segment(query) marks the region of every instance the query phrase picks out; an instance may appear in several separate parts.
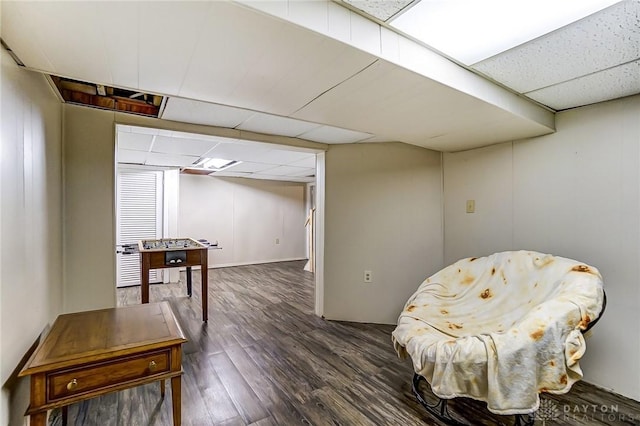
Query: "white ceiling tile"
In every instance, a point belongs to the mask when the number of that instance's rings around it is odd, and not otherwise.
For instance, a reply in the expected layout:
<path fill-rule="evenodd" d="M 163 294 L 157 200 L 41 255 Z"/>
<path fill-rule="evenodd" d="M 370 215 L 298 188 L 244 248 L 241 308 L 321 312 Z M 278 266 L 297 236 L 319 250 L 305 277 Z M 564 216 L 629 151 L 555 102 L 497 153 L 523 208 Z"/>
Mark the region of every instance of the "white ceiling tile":
<path fill-rule="evenodd" d="M 139 164 L 144 164 L 146 160 L 148 153 L 145 151 L 139 151 L 123 149 L 119 149 L 117 153 L 117 159 L 118 163 Z"/>
<path fill-rule="evenodd" d="M 234 172 L 225 170 L 220 172 L 214 172 L 208 176 L 215 177 L 232 177 L 247 178 L 265 180 L 283 181 L 290 182 L 295 182 L 306 183 L 315 181 L 315 177 L 295 176 L 274 175 L 270 175 L 259 173 L 254 173 Z"/>
<path fill-rule="evenodd" d="M 319 127 L 319 124 L 307 122 L 300 120 L 261 113 L 256 113 L 249 118 L 237 127 L 239 129 L 261 133 L 285 136 L 294 137 L 315 128 Z"/>
<path fill-rule="evenodd" d="M 542 37 L 480 62 L 471 67 L 521 93 L 529 92 L 613 67 L 640 58 L 640 1 L 624 1 Z"/>
<path fill-rule="evenodd" d="M 130 129 L 131 133 L 146 134 L 155 136 L 160 134 L 162 131 L 162 129 L 153 128 L 149 127 L 134 126 L 130 126 Z"/>
<path fill-rule="evenodd" d="M 242 162 L 232 166 L 225 170 L 236 172 L 242 172 L 249 173 L 260 172 L 274 167 L 273 165 L 269 164 L 250 162 Z"/>
<path fill-rule="evenodd" d="M 288 176 L 314 176 L 316 171 L 315 168 L 295 168 L 299 170 L 293 170 L 288 173 L 285 174 Z M 267 171 L 270 172 L 272 171 Z"/>
<path fill-rule="evenodd" d="M 241 88 L 249 96 L 255 97 L 255 84 L 264 86 L 261 92 L 262 96 L 255 109 L 273 112 L 284 116 L 288 116 L 318 96 L 329 88 L 340 84 L 377 60 L 374 56 L 327 38 L 322 38 L 317 34 L 312 38 L 292 35 L 297 38 L 294 42 L 280 41 L 277 48 L 271 48 L 271 53 L 279 53 L 281 57 L 265 57 L 258 65 L 264 70 L 272 68 L 272 64 L 289 63 L 287 68 L 280 66 L 270 72 L 277 72 L 278 81 L 268 87 L 256 79 L 251 79 L 255 83 L 242 86 L 235 91 L 233 95 L 239 95 Z M 292 57 L 291 44 L 295 44 L 293 50 L 299 52 L 299 58 Z M 308 51 L 313 51 L 313 55 L 308 55 Z"/>
<path fill-rule="evenodd" d="M 369 143 L 388 142 L 393 142 L 395 141 L 391 138 L 383 136 L 374 136 L 367 139 L 360 141 L 360 142 L 365 143 Z"/>
<path fill-rule="evenodd" d="M 258 161 L 259 162 L 284 165 L 289 164 L 305 159 L 309 157 L 309 152 L 300 152 L 276 149 L 267 152 L 262 155 Z"/>
<path fill-rule="evenodd" d="M 157 136 L 151 150 L 158 153 L 177 154 L 197 156 L 199 157 L 204 155 L 219 143 L 200 139 L 190 139 L 173 137 Z"/>
<path fill-rule="evenodd" d="M 230 128 L 234 128 L 254 114 L 253 111 L 228 106 L 181 98 L 172 97 L 167 100 L 167 103 L 161 118 L 167 120 Z"/>
<path fill-rule="evenodd" d="M 321 126 L 297 136 L 300 138 L 329 144 L 351 143 L 361 141 L 372 137 L 373 135 L 368 133 L 360 132 L 328 126 Z"/>
<path fill-rule="evenodd" d="M 267 174 L 273 176 L 297 175 L 297 174 L 308 170 L 309 169 L 299 167 L 289 166 L 276 166 L 278 167 L 268 169 L 263 171 L 263 174 Z"/>
<path fill-rule="evenodd" d="M 277 75 L 265 75 L 263 71 L 257 64 L 268 51 L 272 58 L 273 41 L 282 41 L 279 36 L 287 24 L 245 7 L 227 2 L 214 1 L 210 3 L 212 8 L 204 16 L 206 22 L 198 43 L 193 46 L 195 50 L 187 73 L 179 94 L 183 97 L 197 99 L 234 106 L 247 107 L 243 101 L 230 96 L 232 92 L 250 78 L 263 79 L 265 84 L 270 85 Z M 280 65 L 284 70 L 290 61 Z M 277 65 L 277 53 L 273 58 Z"/>
<path fill-rule="evenodd" d="M 295 182 L 311 182 L 315 181 L 315 177 L 301 177 L 297 176 L 275 175 L 271 175 L 259 173 L 251 174 L 251 178 L 255 179 L 268 180 L 282 181 Z"/>
<path fill-rule="evenodd" d="M 249 172 L 238 172 L 230 171 L 224 170 L 226 171 L 213 172 L 208 176 L 217 177 L 233 177 L 252 178 L 253 174 Z"/>
<path fill-rule="evenodd" d="M 132 131 L 132 126 L 120 124 L 117 124 L 116 127 L 116 131 L 119 133 L 131 133 Z"/>
<path fill-rule="evenodd" d="M 286 19 L 288 15 L 288 8 L 289 4 L 288 0 L 267 0 L 269 1 L 261 0 L 235 0 L 236 2 L 244 4 L 250 7 L 284 19 Z"/>
<path fill-rule="evenodd" d="M 316 154 L 312 154 L 307 157 L 297 161 L 290 163 L 289 164 L 289 165 L 298 167 L 311 168 L 315 168 L 316 166 Z"/>
<path fill-rule="evenodd" d="M 2 2 L 2 13 L 0 13 L 0 27 L 2 30 L 2 39 L 7 44 L 26 66 L 42 70 L 52 70 L 53 66 L 47 57 L 39 40 L 41 36 L 38 31 L 43 29 L 38 24 L 38 20 L 32 16 L 37 13 L 37 9 L 34 9 L 34 5 L 28 2 Z M 30 35 L 29 37 L 22 36 L 23 31 Z M 34 47 L 33 40 L 37 40 Z"/>
<path fill-rule="evenodd" d="M 198 40 L 211 4 L 210 2 L 139 2 L 139 21 L 134 34 L 138 34 L 139 44 L 139 72 L 140 88 L 151 91 L 172 95 L 178 94 L 191 60 L 194 48 Z"/>
<path fill-rule="evenodd" d="M 189 166 L 199 159 L 197 156 L 189 156 L 168 154 L 156 153 L 152 152 L 148 154 L 147 159 L 145 164 L 149 165 L 162 166 L 180 167 Z"/>
<path fill-rule="evenodd" d="M 139 20 L 139 2 L 96 2 L 97 13 L 100 18 L 98 22 L 102 35 L 108 67 L 113 80 L 119 87 L 130 88 L 135 88 L 139 87 L 138 75 L 139 71 L 138 62 L 138 32 L 132 33 L 131 28 L 137 28 Z"/>
<path fill-rule="evenodd" d="M 527 96 L 554 109 L 559 110 L 595 103 L 640 93 L 640 60 L 596 73 L 539 90 L 527 93 Z"/>
<path fill-rule="evenodd" d="M 183 97 L 197 99 L 259 111 L 265 111 L 286 117 L 328 89 L 340 83 L 376 60 L 374 56 L 307 29 L 266 16 L 250 9 L 226 2 L 213 2 L 211 12 L 207 18 L 207 25 L 197 46 L 180 94 Z"/>
<path fill-rule="evenodd" d="M 117 136 L 117 144 L 119 149 L 135 150 L 140 151 L 149 151 L 151 147 L 153 140 L 154 135 L 147 134 L 124 132 L 118 131 Z"/>
<path fill-rule="evenodd" d="M 212 158 L 219 158 L 238 161 L 261 162 L 264 155 L 271 150 L 271 148 L 267 148 L 260 145 L 227 143 L 223 143 L 218 145 L 207 154 Z"/>
<path fill-rule="evenodd" d="M 104 49 L 103 34 L 99 31 L 95 31 L 93 24 L 98 18 L 96 2 L 23 2 L 28 3 L 19 9 L 24 19 L 29 20 L 28 27 L 34 31 L 29 33 L 30 41 L 37 40 L 38 45 L 37 52 L 43 52 L 47 59 L 57 74 L 77 79 L 110 84 L 112 81 Z M 10 45 L 25 62 L 30 55 L 20 45 L 14 46 Z M 9 43 L 13 43 L 15 38 L 10 38 Z"/>

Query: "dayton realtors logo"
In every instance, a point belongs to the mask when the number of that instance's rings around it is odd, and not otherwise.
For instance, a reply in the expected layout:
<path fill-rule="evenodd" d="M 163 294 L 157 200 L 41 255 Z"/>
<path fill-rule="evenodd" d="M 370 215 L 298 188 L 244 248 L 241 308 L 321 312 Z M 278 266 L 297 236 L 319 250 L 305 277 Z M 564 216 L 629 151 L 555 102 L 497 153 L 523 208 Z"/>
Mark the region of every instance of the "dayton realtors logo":
<path fill-rule="evenodd" d="M 564 404 L 560 406 L 550 399 L 545 399 L 541 398 L 539 409 L 534 414 L 534 419 L 542 421 L 543 426 L 547 424 L 552 425 L 555 420 L 568 421 L 590 424 L 588 423 L 597 421 L 602 423 L 613 422 L 633 422 L 640 421 L 640 413 L 633 414 L 627 413 L 620 413 L 618 404 L 609 405 L 585 404 Z"/>
<path fill-rule="evenodd" d="M 546 422 L 558 419 L 561 415 L 560 411 L 557 406 L 552 400 L 548 399 L 542 399 L 541 397 L 540 404 L 538 410 L 534 414 L 534 420 L 541 420 L 543 426 L 546 425 Z"/>

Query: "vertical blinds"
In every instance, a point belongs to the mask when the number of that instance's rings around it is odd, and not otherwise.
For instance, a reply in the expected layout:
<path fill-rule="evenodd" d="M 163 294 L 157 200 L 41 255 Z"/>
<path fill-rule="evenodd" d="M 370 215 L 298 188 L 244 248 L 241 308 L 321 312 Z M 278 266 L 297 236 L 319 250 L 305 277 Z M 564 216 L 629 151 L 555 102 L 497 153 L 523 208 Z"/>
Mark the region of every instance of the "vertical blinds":
<path fill-rule="evenodd" d="M 162 176 L 161 172 L 151 171 L 140 171 L 118 170 L 118 244 L 136 244 L 140 240 L 161 238 L 162 220 L 162 202 L 161 198 Z M 135 254 L 128 255 L 118 254 L 118 271 L 117 286 L 120 287 L 136 285 L 140 285 L 140 274 L 139 255 Z M 158 271 L 152 270 L 150 274 L 150 282 L 157 282 L 161 280 Z"/>

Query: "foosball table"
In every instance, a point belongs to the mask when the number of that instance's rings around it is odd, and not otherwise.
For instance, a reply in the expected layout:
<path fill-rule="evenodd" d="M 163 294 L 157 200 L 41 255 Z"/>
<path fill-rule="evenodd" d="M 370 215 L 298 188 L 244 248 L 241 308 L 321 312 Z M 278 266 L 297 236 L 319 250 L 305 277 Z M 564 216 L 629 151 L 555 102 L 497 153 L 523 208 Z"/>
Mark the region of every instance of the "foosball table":
<path fill-rule="evenodd" d="M 149 303 L 149 271 L 153 269 L 186 267 L 187 295 L 192 297 L 192 266 L 201 266 L 201 292 L 202 320 L 206 322 L 208 318 L 208 250 L 212 248 L 218 248 L 217 243 L 212 244 L 205 240 L 196 240 L 192 238 L 163 238 L 165 239 L 145 240 L 139 241 L 137 245 L 123 245 L 121 253 L 132 254 L 139 251 L 140 257 L 141 289 L 141 303 Z"/>

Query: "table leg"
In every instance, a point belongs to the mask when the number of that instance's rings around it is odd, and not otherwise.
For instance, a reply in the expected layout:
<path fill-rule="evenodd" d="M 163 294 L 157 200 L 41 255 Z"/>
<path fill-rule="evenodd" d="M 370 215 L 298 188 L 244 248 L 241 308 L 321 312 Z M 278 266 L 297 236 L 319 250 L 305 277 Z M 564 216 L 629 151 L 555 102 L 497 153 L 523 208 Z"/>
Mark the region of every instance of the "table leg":
<path fill-rule="evenodd" d="M 149 263 L 150 261 L 148 255 L 143 252 L 140 256 L 141 285 L 141 303 L 149 303 Z"/>
<path fill-rule="evenodd" d="M 208 322 L 208 250 L 204 249 L 201 253 L 201 296 L 202 314 L 203 322 Z"/>
<path fill-rule="evenodd" d="M 181 376 L 171 377 L 172 396 L 172 400 L 173 422 L 174 426 L 181 426 Z"/>
<path fill-rule="evenodd" d="M 190 298 L 192 295 L 192 273 L 191 275 L 192 270 L 191 266 L 187 266 L 186 269 L 186 276 L 187 290 L 187 294 Z"/>
<path fill-rule="evenodd" d="M 164 379 L 160 381 L 160 385 L 161 399 L 164 399 L 165 393 L 165 381 Z"/>
<path fill-rule="evenodd" d="M 67 426 L 68 418 L 68 406 L 64 406 L 61 408 L 62 420 L 62 426 Z"/>
<path fill-rule="evenodd" d="M 44 412 L 40 412 L 31 414 L 30 417 L 30 426 L 46 426 L 46 419 L 47 415 L 46 411 Z"/>

